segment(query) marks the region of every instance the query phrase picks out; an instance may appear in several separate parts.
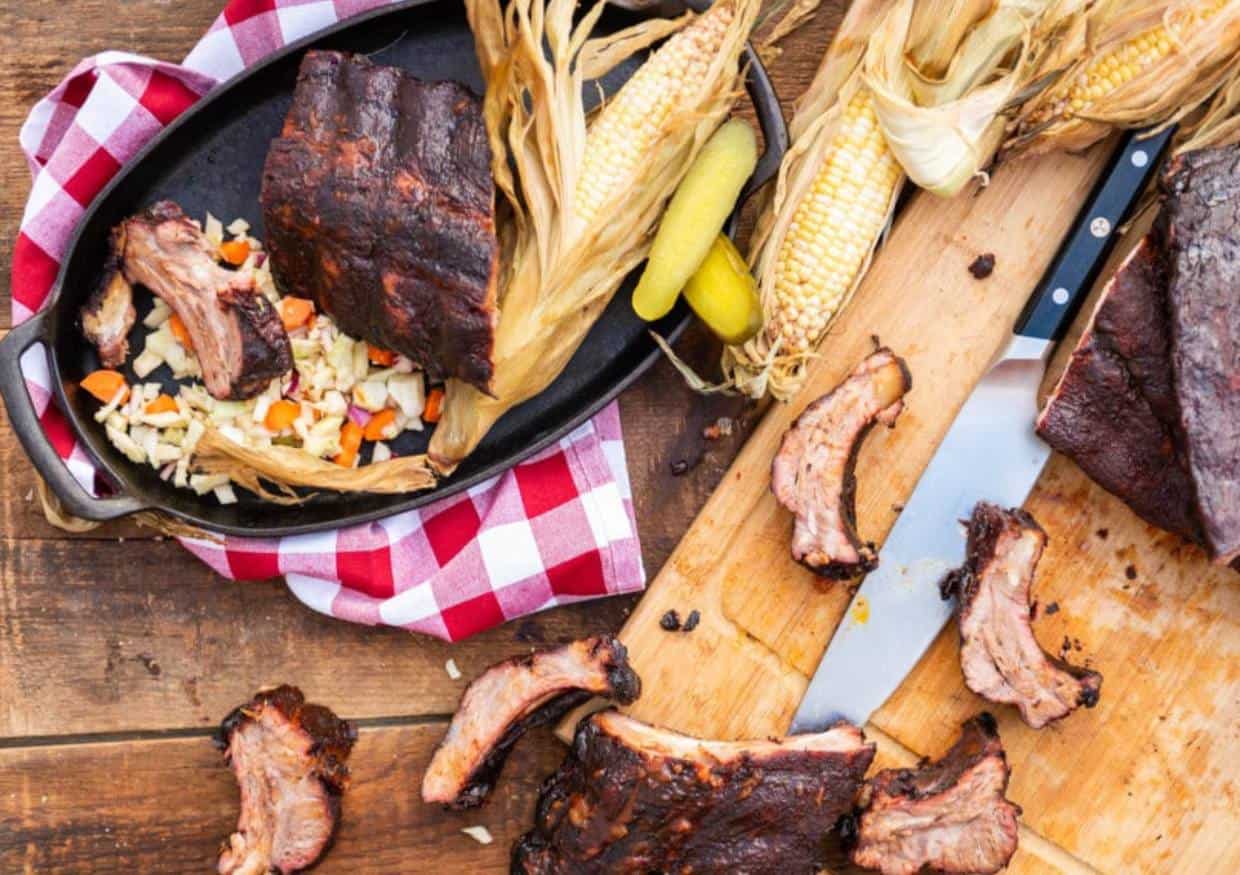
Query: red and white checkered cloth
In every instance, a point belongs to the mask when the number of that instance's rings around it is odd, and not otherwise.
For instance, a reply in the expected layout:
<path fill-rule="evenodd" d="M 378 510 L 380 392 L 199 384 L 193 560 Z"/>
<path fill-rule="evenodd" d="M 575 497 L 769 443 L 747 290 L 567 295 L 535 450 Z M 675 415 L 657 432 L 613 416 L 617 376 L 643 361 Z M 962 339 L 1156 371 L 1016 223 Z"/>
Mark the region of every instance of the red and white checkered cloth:
<path fill-rule="evenodd" d="M 455 641 L 513 618 L 560 604 L 641 589 L 644 579 L 618 413 L 614 404 L 550 449 L 466 493 L 367 525 L 275 540 L 228 538 L 222 543 L 183 539 L 182 543 L 221 574 L 239 581 L 283 575 L 296 596 L 315 610 L 351 622 L 392 625 Z M 119 52 L 107 52 L 82 61 L 52 93 L 34 107 L 19 136 L 35 179 L 14 249 L 12 286 L 14 322 L 21 323 L 45 304 L 73 229 L 93 197 L 147 141 L 216 84 L 294 39 L 391 0 L 232 0 L 181 66 Z M 28 387 L 50 439 L 80 484 L 94 493 L 96 469 L 53 403 L 44 349 L 35 346 L 21 360 Z"/>

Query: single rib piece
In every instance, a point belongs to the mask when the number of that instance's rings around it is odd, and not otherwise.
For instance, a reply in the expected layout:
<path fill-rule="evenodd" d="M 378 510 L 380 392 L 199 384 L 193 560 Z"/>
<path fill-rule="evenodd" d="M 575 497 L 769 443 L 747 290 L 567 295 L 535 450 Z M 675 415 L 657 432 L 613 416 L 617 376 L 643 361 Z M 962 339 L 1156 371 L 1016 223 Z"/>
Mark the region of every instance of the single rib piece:
<path fill-rule="evenodd" d="M 1203 539 L 1179 426 L 1179 404 L 1172 385 L 1169 330 L 1166 311 L 1165 258 L 1148 236 L 1135 248 L 1108 283 L 1088 325 L 1060 379 L 1037 420 L 1037 432 L 1049 445 L 1073 459 L 1090 478 L 1126 503 L 1137 514 L 1150 523 L 1201 544 Z"/>
<path fill-rule="evenodd" d="M 468 686 L 444 738 L 434 755 L 422 782 L 422 800 L 461 809 L 479 806 L 486 800 L 512 747 L 529 728 L 550 723 L 592 696 L 603 696 L 627 705 L 640 696 L 640 679 L 628 665 L 625 647 L 612 636 L 597 636 L 494 664 Z"/>
<path fill-rule="evenodd" d="M 345 762 L 356 739 L 356 730 L 325 707 L 305 703 L 303 693 L 295 687 L 284 685 L 257 694 L 251 701 L 233 711 L 221 724 L 220 743 L 237 779 L 241 795 L 241 811 L 236 832 L 231 835 L 217 862 L 220 875 L 258 875 L 299 872 L 316 863 L 326 852 L 339 822 L 342 794 L 350 777 Z"/>
<path fill-rule="evenodd" d="M 776 740 L 732 742 L 700 740 L 659 729 L 610 710 L 587 717 L 579 724 L 569 756 L 541 790 L 534 828 L 513 847 L 513 873 L 734 873 L 795 875 L 819 871 L 825 862 L 827 833 L 850 807 L 875 751 L 856 727 L 841 724 L 825 732 Z"/>
<path fill-rule="evenodd" d="M 1168 265 L 1168 310 L 1170 317 L 1172 365 L 1188 459 L 1206 544 L 1217 562 L 1227 564 L 1240 557 L 1240 144 L 1228 147 L 1193 152 L 1174 158 L 1163 180 L 1165 199 L 1157 230 L 1164 242 Z"/>
<path fill-rule="evenodd" d="M 102 280 L 81 311 L 80 318 L 84 337 L 96 347 L 103 367 L 116 368 L 123 364 L 128 354 L 127 336 L 136 319 L 132 290 L 121 269 L 123 242 L 123 226 L 113 230 L 110 243 L 111 249 Z"/>
<path fill-rule="evenodd" d="M 252 275 L 225 269 L 218 262 L 215 248 L 175 202 L 164 201 L 125 221 L 120 229 L 124 279 L 145 286 L 165 301 L 185 324 L 201 367 L 206 388 L 214 398 L 245 399 L 265 390 L 272 379 L 290 371 L 293 362 L 288 336 L 273 305 L 255 289 Z"/>
<path fill-rule="evenodd" d="M 887 348 L 879 349 L 863 360 L 844 382 L 806 408 L 786 433 L 772 466 L 772 489 L 778 501 L 796 515 L 792 544 L 793 558 L 825 578 L 845 580 L 870 571 L 879 563 L 873 544 L 862 544 L 855 530 L 855 459 L 862 442 L 876 421 L 892 428 L 903 407 L 902 397 L 911 389 L 911 377 L 904 361 Z"/>
<path fill-rule="evenodd" d="M 866 784 L 864 805 L 849 830 L 855 845 L 850 855 L 856 866 L 880 870 L 884 875 L 915 875 L 925 867 L 941 873 L 995 873 L 1007 864 L 1017 848 L 1019 807 L 1005 798 L 1010 771 L 993 717 L 985 712 L 963 724 L 961 736 L 941 760 L 910 769 L 884 769 Z"/>
<path fill-rule="evenodd" d="M 970 521 L 964 566 L 943 580 L 944 598 L 954 594 L 959 598 L 961 662 L 967 687 L 992 702 L 1016 704 L 1025 722 L 1037 729 L 1068 714 L 1080 705 L 1092 708 L 1098 701 L 1103 676 L 1094 671 L 1076 667 L 1047 654 L 1038 644 L 1031 626 L 1030 591 L 1035 570 L 1046 543 L 1046 534 L 1031 516 L 1020 509 L 1005 510 L 981 501 L 975 508 Z"/>
<path fill-rule="evenodd" d="M 488 392 L 491 380 L 498 258 L 490 152 L 479 99 L 455 82 L 422 82 L 399 69 L 372 64 L 364 57 L 313 51 L 306 54 L 282 135 L 272 143 L 264 170 L 261 195 L 268 248 L 276 278 L 289 293 L 312 298 L 348 334 L 408 356 L 435 380 L 456 377 Z"/>

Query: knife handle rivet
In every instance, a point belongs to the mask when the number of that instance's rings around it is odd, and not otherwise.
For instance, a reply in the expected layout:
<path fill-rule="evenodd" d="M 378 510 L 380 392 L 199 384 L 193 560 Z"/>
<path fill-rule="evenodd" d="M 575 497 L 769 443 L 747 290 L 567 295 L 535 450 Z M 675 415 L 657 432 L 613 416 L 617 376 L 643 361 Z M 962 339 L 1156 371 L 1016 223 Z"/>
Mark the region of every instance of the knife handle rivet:
<path fill-rule="evenodd" d="M 1070 297 L 1069 291 L 1063 287 L 1058 287 L 1052 291 L 1052 299 L 1055 304 L 1061 306 L 1065 305 L 1068 301 Z"/>
<path fill-rule="evenodd" d="M 1149 156 L 1147 152 L 1143 150 L 1136 150 L 1131 157 L 1131 161 L 1134 166 L 1138 168 L 1143 168 L 1149 163 Z"/>
<path fill-rule="evenodd" d="M 1105 238 L 1111 231 L 1111 224 L 1109 220 L 1104 217 L 1097 217 L 1090 222 L 1090 230 L 1093 235 L 1098 238 Z"/>

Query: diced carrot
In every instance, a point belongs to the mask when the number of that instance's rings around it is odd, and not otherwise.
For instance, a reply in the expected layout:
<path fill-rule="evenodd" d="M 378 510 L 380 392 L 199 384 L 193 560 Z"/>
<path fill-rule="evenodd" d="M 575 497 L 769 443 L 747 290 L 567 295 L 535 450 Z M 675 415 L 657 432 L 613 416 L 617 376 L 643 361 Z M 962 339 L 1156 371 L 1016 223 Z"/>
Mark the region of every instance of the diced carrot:
<path fill-rule="evenodd" d="M 340 440 L 341 451 L 332 459 L 335 463 L 344 467 L 352 467 L 357 458 L 363 437 L 363 428 L 350 420 L 345 422 L 341 431 Z"/>
<path fill-rule="evenodd" d="M 377 347 L 368 343 L 367 348 L 368 359 L 373 364 L 383 367 L 390 367 L 395 363 L 396 357 L 395 352 Z"/>
<path fill-rule="evenodd" d="M 186 349 L 192 351 L 193 347 L 192 340 L 183 320 L 175 312 L 169 319 L 170 330 L 179 343 Z"/>
<path fill-rule="evenodd" d="M 377 441 L 385 439 L 388 431 L 395 421 L 395 410 L 385 408 L 370 418 L 364 429 L 364 438 L 371 441 Z"/>
<path fill-rule="evenodd" d="M 122 404 L 128 397 L 129 393 L 128 386 L 123 375 L 115 370 L 105 369 L 99 369 L 86 376 L 80 383 L 81 387 L 97 399 L 105 404 L 109 403 L 116 397 L 118 392 L 123 392 L 121 400 Z"/>
<path fill-rule="evenodd" d="M 156 414 L 174 412 L 178 410 L 176 402 L 171 396 L 162 393 L 143 407 L 146 414 Z"/>
<path fill-rule="evenodd" d="M 232 240 L 220 244 L 219 251 L 222 258 L 231 265 L 238 266 L 242 265 L 248 257 L 250 252 L 250 246 L 248 242 L 243 240 Z"/>
<path fill-rule="evenodd" d="M 269 431 L 278 432 L 291 426 L 300 414 L 301 408 L 299 404 L 287 399 L 282 399 L 271 404 L 264 421 L 264 425 Z"/>
<path fill-rule="evenodd" d="M 425 422 L 435 423 L 440 420 L 442 412 L 442 405 L 444 397 L 444 391 L 440 388 L 434 388 L 428 394 L 422 417 Z"/>
<path fill-rule="evenodd" d="M 279 301 L 278 308 L 281 320 L 286 330 L 291 331 L 308 323 L 314 315 L 315 311 L 313 302 L 307 299 L 292 297 L 284 297 Z"/>

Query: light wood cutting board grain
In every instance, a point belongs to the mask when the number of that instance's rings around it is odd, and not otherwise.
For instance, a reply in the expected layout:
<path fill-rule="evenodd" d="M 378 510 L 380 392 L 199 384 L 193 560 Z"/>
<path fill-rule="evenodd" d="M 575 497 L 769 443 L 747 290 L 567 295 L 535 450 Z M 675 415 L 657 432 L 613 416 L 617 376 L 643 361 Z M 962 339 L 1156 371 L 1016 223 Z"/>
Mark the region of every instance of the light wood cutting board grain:
<path fill-rule="evenodd" d="M 644 695 L 630 710 L 640 718 L 699 736 L 739 738 L 782 734 L 851 595 L 847 586 L 823 584 L 789 558 L 791 520 L 769 491 L 769 466 L 782 434 L 805 405 L 833 387 L 872 347 L 875 335 L 908 360 L 915 383 L 895 430 L 875 429 L 858 460 L 858 517 L 861 536 L 881 542 L 963 401 L 1010 331 L 1013 320 L 1041 275 L 1106 160 L 1107 146 L 1080 156 L 1058 156 L 1001 167 L 987 190 L 945 201 L 920 193 L 907 205 L 854 302 L 836 325 L 799 398 L 770 410 L 620 633 L 643 680 Z M 1055 652 L 1066 640 L 1074 661 L 1087 662 L 1105 675 L 1101 704 L 1037 733 L 1023 726 L 1009 708 L 994 708 L 1014 770 L 1010 796 L 1024 807 L 1025 836 L 1016 871 L 1240 872 L 1240 827 L 1235 804 L 1235 763 L 1240 753 L 1237 653 L 1240 594 L 1233 572 L 1209 566 L 1200 552 L 1146 526 L 1061 457 L 1054 457 L 1027 504 L 1052 538 L 1034 589 L 1039 602 L 1060 607 L 1034 626 L 1045 647 Z M 949 627 L 868 728 L 905 756 L 939 754 L 949 745 L 961 721 L 986 706 L 961 682 L 955 629 Z M 663 631 L 658 620 L 668 610 L 701 612 L 701 624 L 691 633 Z M 995 273 L 979 282 L 966 267 L 985 251 L 996 254 Z"/>

